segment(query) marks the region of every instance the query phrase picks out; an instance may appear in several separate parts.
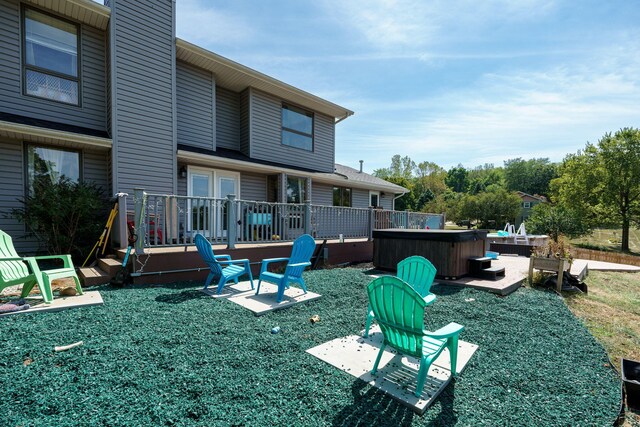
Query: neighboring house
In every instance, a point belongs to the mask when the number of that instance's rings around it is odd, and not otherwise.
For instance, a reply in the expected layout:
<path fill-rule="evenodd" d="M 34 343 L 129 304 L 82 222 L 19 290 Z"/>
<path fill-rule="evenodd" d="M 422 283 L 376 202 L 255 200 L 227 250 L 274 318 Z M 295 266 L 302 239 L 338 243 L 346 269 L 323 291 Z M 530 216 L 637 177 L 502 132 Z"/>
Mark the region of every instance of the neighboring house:
<path fill-rule="evenodd" d="M 537 195 L 532 195 L 519 191 L 515 192 L 522 200 L 520 213 L 516 220 L 515 228 L 518 228 L 522 222 L 526 222 L 531 215 L 532 209 L 534 206 L 540 203 L 546 203 L 547 201 L 546 197 Z"/>
<path fill-rule="evenodd" d="M 244 200 L 297 203 L 308 201 L 319 205 L 393 208 L 394 199 L 408 190 L 357 170 L 335 163 L 335 126 L 354 112 L 175 37 L 176 0 L 107 0 L 105 6 L 89 0 L 0 0 L 0 179 L 3 184 L 0 201 L 3 211 L 17 205 L 28 189 L 35 173 L 94 181 L 109 193 L 124 192 L 131 194 L 136 186 L 152 193 L 202 196 L 222 198 L 231 193 Z M 15 237 L 24 235 L 24 225 L 0 215 L 0 227 Z M 35 243 L 16 238 L 17 250 L 33 250 Z"/>

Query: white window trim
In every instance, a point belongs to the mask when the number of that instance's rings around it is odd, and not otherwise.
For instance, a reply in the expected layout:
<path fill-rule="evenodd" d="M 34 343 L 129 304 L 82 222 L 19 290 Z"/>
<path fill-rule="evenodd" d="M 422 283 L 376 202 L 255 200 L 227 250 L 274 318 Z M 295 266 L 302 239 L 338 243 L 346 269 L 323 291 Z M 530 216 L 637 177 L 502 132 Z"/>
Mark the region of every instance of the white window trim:
<path fill-rule="evenodd" d="M 531 208 L 531 202 L 529 201 L 524 201 L 523 204 L 523 208 Z"/>

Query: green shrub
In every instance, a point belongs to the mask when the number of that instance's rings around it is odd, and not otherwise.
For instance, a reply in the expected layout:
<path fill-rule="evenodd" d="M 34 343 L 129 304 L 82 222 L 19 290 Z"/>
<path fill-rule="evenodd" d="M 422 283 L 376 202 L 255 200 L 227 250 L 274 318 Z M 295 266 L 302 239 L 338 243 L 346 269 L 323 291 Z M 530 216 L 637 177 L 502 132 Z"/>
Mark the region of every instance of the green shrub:
<path fill-rule="evenodd" d="M 108 207 L 108 202 L 101 187 L 91 182 L 84 182 L 76 183 L 64 178 L 54 183 L 49 180 L 36 180 L 33 187 L 33 191 L 21 200 L 22 206 L 11 210 L 11 216 L 22 222 L 26 225 L 29 236 L 34 236 L 44 247 L 49 254 L 71 254 L 75 264 L 82 263 L 83 259 L 98 239 L 103 228 Z"/>

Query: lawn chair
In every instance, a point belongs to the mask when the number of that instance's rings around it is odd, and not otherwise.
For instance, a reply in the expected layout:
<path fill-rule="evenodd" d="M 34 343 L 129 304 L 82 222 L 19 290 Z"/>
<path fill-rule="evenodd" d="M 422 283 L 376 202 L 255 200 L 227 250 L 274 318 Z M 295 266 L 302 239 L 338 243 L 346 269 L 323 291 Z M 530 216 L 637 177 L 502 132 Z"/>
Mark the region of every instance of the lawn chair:
<path fill-rule="evenodd" d="M 424 313 L 426 304 L 422 296 L 408 284 L 397 277 L 389 276 L 384 276 L 374 279 L 367 287 L 370 304 L 381 329 L 384 338 L 371 373 L 375 374 L 385 348 L 388 344 L 402 354 L 417 357 L 420 361 L 420 365 L 415 393 L 415 397 L 420 397 L 422 393 L 429 368 L 445 348 L 448 348 L 450 356 L 451 374 L 456 377 L 458 338 L 464 327 L 453 322 L 436 331 L 431 332 L 424 329 Z"/>
<path fill-rule="evenodd" d="M 421 256 L 411 256 L 399 262 L 397 266 L 397 277 L 411 285 L 425 300 L 426 305 L 430 305 L 436 300 L 436 296 L 429 291 L 436 275 L 436 269 L 430 261 Z M 372 321 L 375 317 L 370 305 L 367 310 L 367 320 L 366 318 L 364 337 L 368 337 L 369 331 Z"/>
<path fill-rule="evenodd" d="M 0 230 L 0 291 L 6 287 L 18 285 L 22 284 L 21 297 L 27 297 L 37 283 L 41 295 L 45 303 L 50 304 L 53 299 L 53 294 L 51 286 L 51 282 L 56 279 L 71 277 L 75 280 L 76 290 L 79 295 L 83 294 L 80 282 L 72 262 L 70 255 L 61 255 L 30 257 L 20 257 L 15 250 L 11 237 L 6 233 Z M 52 260 L 54 259 L 61 259 L 64 267 L 55 269 L 41 270 L 37 261 L 46 260 Z"/>
<path fill-rule="evenodd" d="M 307 290 L 302 274 L 305 268 L 311 264 L 310 260 L 315 249 L 315 240 L 309 234 L 304 234 L 296 239 L 293 244 L 291 257 L 287 258 L 272 258 L 263 260 L 256 295 L 259 293 L 261 282 L 264 281 L 278 285 L 277 303 L 280 303 L 283 298 L 285 289 L 289 288 L 289 283 L 298 283 L 306 294 Z M 266 269 L 270 263 L 288 261 L 284 273 L 280 274 L 270 272 Z"/>
<path fill-rule="evenodd" d="M 218 279 L 217 294 L 221 294 L 222 290 L 228 281 L 233 280 L 236 284 L 241 275 L 248 274 L 251 285 L 251 289 L 254 289 L 253 278 L 251 273 L 249 259 L 244 259 L 232 260 L 229 255 L 214 255 L 210 242 L 202 234 L 196 234 L 195 239 L 195 244 L 200 255 L 211 270 L 205 282 L 204 289 L 208 288 L 214 278 Z M 244 264 L 242 266 L 233 264 Z M 222 265 L 229 265 L 223 268 Z"/>

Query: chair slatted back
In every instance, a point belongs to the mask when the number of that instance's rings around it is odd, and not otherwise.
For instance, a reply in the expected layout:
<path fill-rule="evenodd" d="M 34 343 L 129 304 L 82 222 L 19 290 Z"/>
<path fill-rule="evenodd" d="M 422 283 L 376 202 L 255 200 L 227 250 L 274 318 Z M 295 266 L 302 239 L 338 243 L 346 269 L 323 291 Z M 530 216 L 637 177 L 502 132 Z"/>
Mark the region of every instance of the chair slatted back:
<path fill-rule="evenodd" d="M 21 261 L 2 261 L 2 258 L 18 258 L 19 256 L 15 250 L 11 237 L 0 229 L 0 282 L 8 282 L 24 278 L 30 275 L 27 267 L 25 263 Z"/>
<path fill-rule="evenodd" d="M 418 357 L 422 355 L 424 321 L 424 310 L 426 305 L 422 297 L 408 284 L 395 276 L 383 276 L 373 280 L 367 287 L 368 294 L 371 307 L 382 331 L 386 344 L 390 345 L 403 353 Z"/>
<path fill-rule="evenodd" d="M 421 256 L 411 256 L 398 263 L 397 270 L 397 277 L 411 285 L 423 298 L 429 294 L 436 274 L 436 269 L 430 261 Z"/>
<path fill-rule="evenodd" d="M 296 239 L 293 244 L 292 253 L 288 264 L 293 264 L 305 262 L 309 262 L 315 249 L 315 240 L 309 234 L 304 234 Z M 298 278 L 301 277 L 305 267 L 286 267 L 288 277 Z"/>
<path fill-rule="evenodd" d="M 196 234 L 195 239 L 195 244 L 200 255 L 207 265 L 210 267 L 211 271 L 219 277 L 222 275 L 222 269 L 219 263 L 215 258 L 210 242 L 204 236 L 200 234 Z"/>

